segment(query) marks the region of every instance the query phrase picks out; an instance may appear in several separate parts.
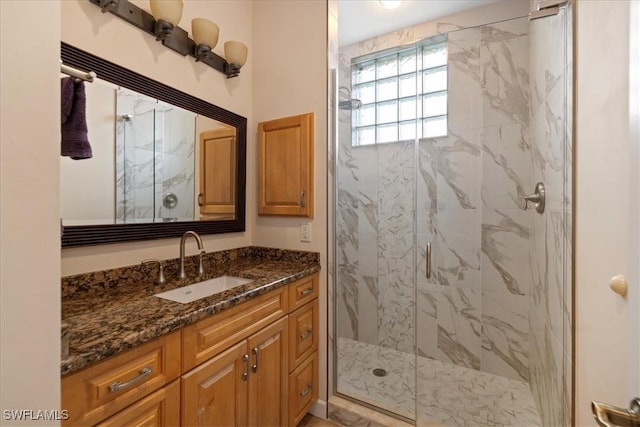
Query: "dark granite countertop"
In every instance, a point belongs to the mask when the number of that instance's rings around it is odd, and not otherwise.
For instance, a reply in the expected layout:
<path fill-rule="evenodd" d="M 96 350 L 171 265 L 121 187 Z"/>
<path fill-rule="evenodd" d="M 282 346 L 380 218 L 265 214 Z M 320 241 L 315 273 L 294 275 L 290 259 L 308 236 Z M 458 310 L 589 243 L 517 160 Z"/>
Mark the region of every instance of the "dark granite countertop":
<path fill-rule="evenodd" d="M 175 279 L 178 268 L 177 259 L 165 261 L 166 284 L 158 285 L 153 283 L 157 276 L 157 265 L 138 265 L 62 278 L 62 320 L 66 325 L 65 333 L 69 341 L 69 355 L 61 361 L 61 374 L 65 375 L 204 318 L 320 270 L 319 254 L 314 252 L 293 251 L 256 247 L 248 247 L 225 251 L 207 253 L 204 258 L 206 276 L 200 277 L 195 276 L 197 257 L 189 257 L 186 263 L 188 278 L 181 280 Z M 217 277 L 229 275 L 255 280 L 250 283 L 186 304 L 155 297 L 152 295 L 185 285 Z"/>

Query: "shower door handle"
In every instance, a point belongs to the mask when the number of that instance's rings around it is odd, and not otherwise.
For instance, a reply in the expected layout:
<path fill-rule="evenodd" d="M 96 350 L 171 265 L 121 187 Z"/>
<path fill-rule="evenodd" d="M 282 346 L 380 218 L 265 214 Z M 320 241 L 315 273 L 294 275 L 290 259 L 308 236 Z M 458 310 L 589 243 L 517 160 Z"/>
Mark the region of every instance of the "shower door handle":
<path fill-rule="evenodd" d="M 430 280 L 432 273 L 432 262 L 431 257 L 432 255 L 431 244 L 429 241 L 426 246 L 426 278 Z"/>

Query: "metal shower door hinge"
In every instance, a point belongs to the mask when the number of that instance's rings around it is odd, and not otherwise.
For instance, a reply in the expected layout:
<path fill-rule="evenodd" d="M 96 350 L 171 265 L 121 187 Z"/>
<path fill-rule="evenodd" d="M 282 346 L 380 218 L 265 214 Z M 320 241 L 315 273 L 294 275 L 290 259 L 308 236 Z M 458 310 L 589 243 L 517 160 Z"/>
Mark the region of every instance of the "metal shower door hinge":
<path fill-rule="evenodd" d="M 566 6 L 568 4 L 568 0 L 540 0 L 537 5 L 537 9 L 530 12 L 529 16 L 529 20 L 532 20 L 558 14 L 560 7 Z"/>

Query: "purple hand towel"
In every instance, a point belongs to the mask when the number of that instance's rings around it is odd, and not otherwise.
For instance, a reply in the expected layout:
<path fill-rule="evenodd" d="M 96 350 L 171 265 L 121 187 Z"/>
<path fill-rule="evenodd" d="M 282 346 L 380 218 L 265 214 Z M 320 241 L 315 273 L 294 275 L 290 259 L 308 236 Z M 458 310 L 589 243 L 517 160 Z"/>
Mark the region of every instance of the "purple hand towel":
<path fill-rule="evenodd" d="M 70 157 L 75 160 L 92 158 L 92 151 L 88 139 L 86 119 L 86 102 L 84 82 L 76 82 L 75 78 L 69 77 L 61 79 L 61 155 Z"/>

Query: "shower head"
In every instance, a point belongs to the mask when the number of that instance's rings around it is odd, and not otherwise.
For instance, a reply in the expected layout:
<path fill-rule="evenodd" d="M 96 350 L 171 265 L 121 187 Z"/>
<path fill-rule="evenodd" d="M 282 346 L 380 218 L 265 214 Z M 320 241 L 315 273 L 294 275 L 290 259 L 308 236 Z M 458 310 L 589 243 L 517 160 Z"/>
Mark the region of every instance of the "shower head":
<path fill-rule="evenodd" d="M 357 99 L 351 97 L 351 91 L 348 87 L 342 86 L 339 89 L 339 95 L 347 95 L 342 98 L 346 98 L 345 100 L 339 101 L 338 106 L 341 110 L 354 110 L 359 109 L 362 105 L 361 100 Z"/>
<path fill-rule="evenodd" d="M 119 116 L 119 119 L 125 121 L 130 122 L 133 118 L 133 116 L 129 114 L 126 114 Z"/>

